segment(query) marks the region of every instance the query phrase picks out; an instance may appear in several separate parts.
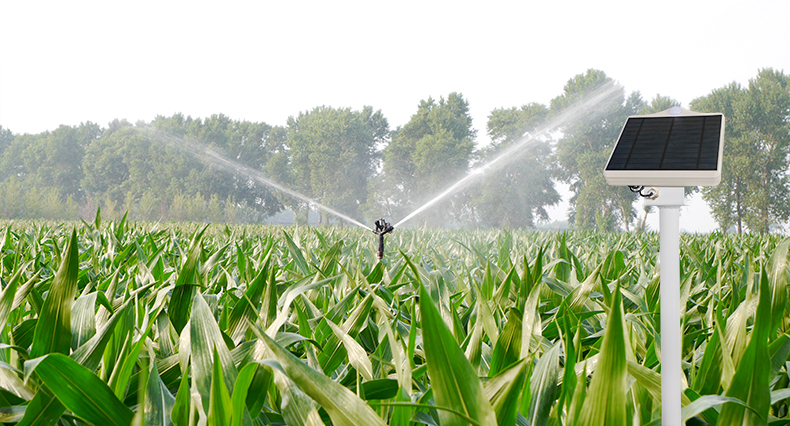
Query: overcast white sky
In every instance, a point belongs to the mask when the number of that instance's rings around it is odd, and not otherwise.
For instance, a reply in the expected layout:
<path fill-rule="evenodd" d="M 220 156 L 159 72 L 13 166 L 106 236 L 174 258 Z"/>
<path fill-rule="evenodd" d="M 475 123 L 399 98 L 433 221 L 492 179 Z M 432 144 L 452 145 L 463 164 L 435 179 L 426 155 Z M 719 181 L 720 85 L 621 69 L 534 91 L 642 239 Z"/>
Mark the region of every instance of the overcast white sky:
<path fill-rule="evenodd" d="M 460 91 L 469 102 L 479 140 L 484 143 L 487 116 L 493 108 L 517 106 L 530 102 L 547 103 L 561 92 L 566 80 L 590 68 L 601 69 L 631 92 L 639 90 L 648 101 L 658 94 L 671 96 L 687 107 L 689 102 L 735 80 L 745 85 L 761 68 L 770 67 L 790 73 L 790 0 L 581 1 L 325 1 L 147 1 L 122 2 L 76 1 L 4 1 L 0 3 L 0 125 L 16 133 L 37 133 L 90 120 L 106 127 L 114 118 L 150 121 L 157 115 L 184 114 L 202 118 L 219 112 L 234 118 L 284 126 L 287 117 L 320 105 L 358 109 L 367 104 L 384 112 L 392 129 L 407 122 L 421 100 Z M 716 227 L 698 200 L 681 214 L 681 227 L 691 231 L 707 231 Z M 566 205 L 553 210 L 558 219 L 564 218 Z M 657 213 L 649 221 L 657 229 Z"/>

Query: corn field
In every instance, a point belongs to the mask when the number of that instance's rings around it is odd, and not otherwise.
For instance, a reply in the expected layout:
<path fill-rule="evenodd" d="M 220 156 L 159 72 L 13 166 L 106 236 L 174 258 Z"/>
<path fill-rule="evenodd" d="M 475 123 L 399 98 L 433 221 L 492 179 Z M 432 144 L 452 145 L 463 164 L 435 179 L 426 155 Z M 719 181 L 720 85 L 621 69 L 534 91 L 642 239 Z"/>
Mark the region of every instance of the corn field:
<path fill-rule="evenodd" d="M 373 234 L 359 229 L 129 223 L 125 220 L 102 222 L 72 224 L 5 222 L 0 234 L 0 423 L 24 425 L 399 425 L 661 425 L 658 237 L 654 234 L 532 233 L 516 231 L 398 230 L 387 236 L 385 259 L 377 261 Z M 681 239 L 681 309 L 683 336 L 683 419 L 694 425 L 789 425 L 790 362 L 787 273 L 788 240 L 770 236 L 683 235 Z"/>

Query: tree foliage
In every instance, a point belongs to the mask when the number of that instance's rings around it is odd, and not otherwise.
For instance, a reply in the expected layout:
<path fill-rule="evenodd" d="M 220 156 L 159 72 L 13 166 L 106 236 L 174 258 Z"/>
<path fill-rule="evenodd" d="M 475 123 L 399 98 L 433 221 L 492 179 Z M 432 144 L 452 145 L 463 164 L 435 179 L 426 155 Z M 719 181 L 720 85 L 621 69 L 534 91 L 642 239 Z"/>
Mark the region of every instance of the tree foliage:
<path fill-rule="evenodd" d="M 397 217 L 402 217 L 434 196 L 446 186 L 466 174 L 473 154 L 476 132 L 472 125 L 468 101 L 464 99 L 462 94 L 453 91 L 446 99 L 442 97 L 437 101 L 430 97 L 420 102 L 417 111 L 406 125 L 396 130 L 391 142 L 384 150 L 384 160 L 382 186 L 383 195 L 379 195 L 379 199 L 386 199 L 384 208 Z M 455 198 L 442 204 L 424 216 L 424 222 L 439 227 L 450 218 L 458 218 L 463 208 L 461 199 Z"/>
<path fill-rule="evenodd" d="M 470 203 L 474 212 L 474 220 L 479 226 L 488 227 L 523 228 L 535 228 L 536 220 L 549 221 L 549 216 L 546 208 L 559 202 L 560 196 L 555 187 L 553 178 L 557 171 L 555 164 L 556 160 L 552 154 L 549 142 L 536 139 L 534 144 L 516 158 L 503 160 L 507 162 L 503 169 L 489 174 L 472 190 Z M 528 137 L 533 136 L 536 128 L 544 122 L 549 114 L 548 108 L 543 104 L 532 103 L 518 107 L 494 109 L 489 116 L 487 131 L 492 140 L 492 144 L 480 151 L 480 163 L 484 164 L 499 155 L 506 149 Z"/>
<path fill-rule="evenodd" d="M 92 123 L 88 122 L 76 127 L 62 125 L 58 129 L 37 135 L 24 135 L 12 138 L 4 136 L 3 141 L 11 141 L 4 150 L 0 170 L 3 179 L 14 177 L 26 186 L 47 189 L 54 189 L 60 197 L 65 198 L 70 196 L 80 200 L 82 194 L 80 182 L 83 176 L 82 161 L 85 147 L 93 142 L 100 135 L 100 127 Z"/>
<path fill-rule="evenodd" d="M 579 229 L 597 229 L 603 231 L 613 231 L 622 226 L 627 230 L 635 215 L 633 204 L 636 196 L 625 187 L 607 185 L 603 177 L 602 171 L 626 118 L 637 113 L 644 103 L 637 91 L 626 98 L 624 91 L 621 87 L 615 96 L 604 103 L 596 114 L 576 120 L 570 120 L 561 126 L 562 136 L 556 144 L 558 161 L 561 168 L 560 179 L 569 184 L 573 194 L 570 201 L 569 221 Z M 586 73 L 575 76 L 566 83 L 562 94 L 551 101 L 551 109 L 554 114 L 559 114 L 603 85 L 614 83 L 603 71 L 590 69 Z"/>
<path fill-rule="evenodd" d="M 601 172 L 624 122 L 628 115 L 657 113 L 680 104 L 671 97 L 658 95 L 646 103 L 638 92 L 628 93 L 602 71 L 591 69 L 568 80 L 561 93 L 547 106 L 535 103 L 492 109 L 485 129 L 492 143 L 478 148 L 468 101 L 459 93 L 420 101 L 409 122 L 391 132 L 383 113 L 367 106 L 359 110 L 321 106 L 289 118 L 285 127 L 233 119 L 221 113 L 198 119 L 180 114 L 156 117 L 149 123 L 114 120 L 105 128 L 89 122 L 36 134 L 16 134 L 0 126 L 0 216 L 7 218 L 90 218 L 99 206 L 106 218 L 127 215 L 136 220 L 257 221 L 289 208 L 303 224 L 316 204 L 271 188 L 260 178 L 267 178 L 353 218 L 368 221 L 381 217 L 397 222 L 468 174 L 475 167 L 483 179 L 452 194 L 421 214 L 415 225 L 528 228 L 548 219 L 548 207 L 558 203 L 557 181 L 570 186 L 568 221 L 578 229 L 612 231 L 644 228 L 644 216 L 637 222 L 636 196 L 626 188 L 607 185 Z M 763 233 L 790 219 L 790 182 L 786 170 L 790 147 L 790 78 L 782 72 L 764 68 L 745 87 L 733 82 L 691 102 L 690 109 L 702 112 L 723 112 L 726 122 L 724 166 L 721 185 L 701 190 L 721 228 Z M 542 123 L 559 123 L 554 132 L 519 152 L 494 171 L 483 166 L 524 138 L 537 134 Z M 605 85 L 615 85 L 615 93 L 606 101 L 577 114 L 576 104 Z"/>
<path fill-rule="evenodd" d="M 286 144 L 290 154 L 289 165 L 293 175 L 297 190 L 319 202 L 352 216 L 357 216 L 361 208 L 367 201 L 368 182 L 375 173 L 378 153 L 375 147 L 386 142 L 389 135 L 389 125 L 380 110 L 374 112 L 372 107 L 366 106 L 360 111 L 353 111 L 349 108 L 339 109 L 323 106 L 287 119 L 288 131 Z"/>
<path fill-rule="evenodd" d="M 744 87 L 736 83 L 732 83 L 692 102 L 692 108 L 702 112 L 714 111 L 725 113 L 725 144 L 722 179 L 720 185 L 703 189 L 703 198 L 711 207 L 713 214 L 723 231 L 735 225 L 740 234 L 745 227 L 754 232 L 768 233 L 772 224 L 784 222 L 790 218 L 790 200 L 787 195 L 790 185 L 786 171 L 790 144 L 790 76 L 771 69 L 764 69 Z"/>

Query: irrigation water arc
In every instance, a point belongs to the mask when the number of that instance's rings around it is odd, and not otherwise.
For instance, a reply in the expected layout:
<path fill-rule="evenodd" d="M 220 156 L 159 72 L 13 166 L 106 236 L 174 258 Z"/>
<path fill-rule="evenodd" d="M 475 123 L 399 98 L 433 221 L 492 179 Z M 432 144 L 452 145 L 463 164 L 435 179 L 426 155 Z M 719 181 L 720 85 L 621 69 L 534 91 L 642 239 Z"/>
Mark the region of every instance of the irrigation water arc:
<path fill-rule="evenodd" d="M 557 130 L 563 125 L 573 122 L 593 113 L 597 105 L 610 100 L 620 91 L 620 87 L 612 82 L 608 82 L 599 86 L 588 95 L 572 105 L 546 123 L 540 126 L 533 132 L 525 135 L 490 161 L 472 170 L 468 174 L 416 209 L 395 224 L 393 228 L 396 228 L 437 204 L 441 200 L 461 190 L 481 177 L 485 174 L 496 171 L 516 160 L 545 136 Z"/>
<path fill-rule="evenodd" d="M 496 171 L 516 160 L 544 137 L 565 125 L 593 113 L 596 106 L 612 98 L 621 88 L 615 84 L 610 82 L 600 86 L 531 133 L 525 135 L 490 161 L 476 168 L 393 225 L 386 224 L 391 228 L 389 232 L 417 216 L 447 197 L 463 189 L 485 174 Z M 266 185 L 283 193 L 303 201 L 321 210 L 344 220 L 354 225 L 377 233 L 382 240 L 384 235 L 359 221 L 298 192 L 286 187 L 267 177 L 263 173 L 229 159 L 216 150 L 196 142 L 185 140 L 149 127 L 144 129 L 155 140 L 188 153 L 205 163 L 227 172 L 241 174 L 259 183 Z"/>
<path fill-rule="evenodd" d="M 301 200 L 321 210 L 344 220 L 356 226 L 372 231 L 373 229 L 357 220 L 296 191 L 286 187 L 267 177 L 262 173 L 249 167 L 228 159 L 216 150 L 199 143 L 168 135 L 155 129 L 148 128 L 149 135 L 159 142 L 191 154 L 199 160 L 209 165 L 230 173 L 238 173 L 290 196 Z"/>

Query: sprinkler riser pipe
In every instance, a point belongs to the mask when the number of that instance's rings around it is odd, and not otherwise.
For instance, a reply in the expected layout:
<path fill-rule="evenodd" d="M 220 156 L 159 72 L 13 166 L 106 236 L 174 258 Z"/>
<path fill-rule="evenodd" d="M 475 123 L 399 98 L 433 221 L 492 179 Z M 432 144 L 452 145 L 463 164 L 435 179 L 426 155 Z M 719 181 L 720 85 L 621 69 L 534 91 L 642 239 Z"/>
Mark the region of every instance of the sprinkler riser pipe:
<path fill-rule="evenodd" d="M 383 259 L 384 251 L 384 234 L 378 234 L 378 245 L 377 256 L 379 261 Z"/>

